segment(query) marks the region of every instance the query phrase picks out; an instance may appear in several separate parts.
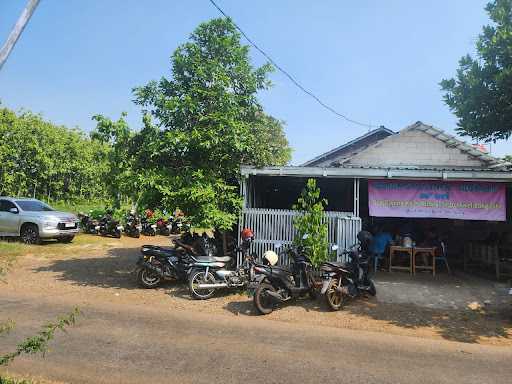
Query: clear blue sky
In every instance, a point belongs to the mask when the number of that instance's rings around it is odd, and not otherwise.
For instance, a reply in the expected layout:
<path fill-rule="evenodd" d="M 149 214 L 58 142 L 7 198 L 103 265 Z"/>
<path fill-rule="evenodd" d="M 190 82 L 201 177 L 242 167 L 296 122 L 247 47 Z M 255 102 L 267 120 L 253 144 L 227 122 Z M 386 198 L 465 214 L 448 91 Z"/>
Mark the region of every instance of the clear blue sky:
<path fill-rule="evenodd" d="M 420 0 L 286 1 L 264 0 L 254 1 L 218 0 L 219 5 L 262 47 L 279 63 L 327 103 L 352 118 L 398 130 L 419 120 L 453 133 L 456 120 L 443 102 L 438 84 L 441 79 L 454 76 L 460 56 L 473 52 L 475 39 L 488 19 L 484 10 L 485 0 Z M 0 74 L 0 99 L 4 105 L 17 109 L 22 107 L 38 112 L 55 122 L 88 130 L 94 127 L 91 116 L 100 113 L 116 119 L 122 111 L 127 111 L 129 122 L 135 127 L 140 127 L 140 112 L 132 102 L 131 88 L 170 73 L 169 58 L 174 49 L 183 42 L 200 22 L 220 16 L 207 0 L 170 1 L 166 0 L 67 1 L 41 0 L 40 5 Z M 274 87 L 260 96 L 267 113 L 287 122 L 286 133 L 294 151 L 293 163 L 300 163 L 364 133 L 367 129 L 347 123 L 324 109 L 293 86 L 287 78 L 277 72 L 272 75 Z M 27 0 L 2 0 L 0 4 L 0 38 L 3 43 Z M 493 145 L 493 154 L 500 156 L 512 152 L 511 140 Z M 260 65 L 265 61 L 257 51 L 251 50 L 254 65 Z"/>

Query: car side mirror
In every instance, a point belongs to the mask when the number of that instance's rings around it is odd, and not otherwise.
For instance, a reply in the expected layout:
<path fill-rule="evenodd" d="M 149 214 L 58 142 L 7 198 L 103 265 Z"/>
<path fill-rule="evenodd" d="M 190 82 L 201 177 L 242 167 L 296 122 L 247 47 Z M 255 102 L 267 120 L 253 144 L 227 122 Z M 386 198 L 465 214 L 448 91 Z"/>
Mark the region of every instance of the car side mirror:
<path fill-rule="evenodd" d="M 12 208 L 11 209 L 10 207 L 9 212 L 14 214 L 18 214 L 19 212 L 18 208 L 14 207 Z"/>

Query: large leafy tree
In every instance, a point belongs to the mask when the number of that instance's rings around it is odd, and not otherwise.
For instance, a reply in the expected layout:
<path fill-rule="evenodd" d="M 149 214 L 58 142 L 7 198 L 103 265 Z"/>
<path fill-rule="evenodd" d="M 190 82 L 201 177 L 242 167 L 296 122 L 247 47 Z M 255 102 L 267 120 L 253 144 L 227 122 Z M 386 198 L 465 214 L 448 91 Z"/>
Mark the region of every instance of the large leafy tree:
<path fill-rule="evenodd" d="M 231 20 L 222 18 L 203 23 L 192 34 L 189 41 L 178 48 L 171 57 L 172 76 L 134 89 L 136 101 L 153 120 L 146 119 L 138 150 L 134 150 L 136 167 L 145 166 L 144 181 L 151 199 L 158 198 L 160 204 L 168 208 L 180 207 L 199 226 L 229 229 L 237 219 L 240 206 L 238 191 L 239 168 L 241 164 L 252 164 L 260 166 L 275 164 L 286 164 L 290 158 L 290 150 L 284 134 L 281 122 L 264 114 L 256 93 L 269 87 L 270 83 L 267 77 L 272 68 L 268 63 L 255 69 L 249 61 L 249 48 L 240 42 L 240 35 Z"/>
<path fill-rule="evenodd" d="M 476 43 L 477 55 L 476 59 L 468 55 L 460 60 L 456 78 L 441 81 L 441 87 L 446 92 L 444 99 L 446 103 L 459 119 L 458 130 L 461 134 L 485 141 L 495 141 L 499 139 L 508 139 L 512 133 L 512 0 L 495 0 L 487 4 L 486 10 L 494 24 L 485 26 Z"/>

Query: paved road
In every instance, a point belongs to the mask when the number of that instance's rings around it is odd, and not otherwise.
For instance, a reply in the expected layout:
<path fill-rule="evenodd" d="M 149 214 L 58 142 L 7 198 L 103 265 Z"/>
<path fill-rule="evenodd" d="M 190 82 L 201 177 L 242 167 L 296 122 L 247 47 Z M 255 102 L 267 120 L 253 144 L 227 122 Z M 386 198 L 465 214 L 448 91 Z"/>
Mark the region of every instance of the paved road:
<path fill-rule="evenodd" d="M 20 358 L 9 368 L 13 372 L 42 376 L 55 380 L 74 383 L 247 383 L 255 382 L 276 383 L 438 383 L 491 384 L 512 383 L 512 349 L 503 347 L 491 347 L 340 329 L 289 324 L 258 317 L 210 315 L 186 311 L 157 311 L 142 306 L 85 307 L 78 325 L 67 333 L 56 338 L 46 358 L 33 356 Z M 65 298 L 42 301 L 26 296 L 4 295 L 0 291 L 0 320 L 10 317 L 16 320 L 17 331 L 0 340 L 0 351 L 4 351 L 26 335 L 34 334 L 41 324 L 71 310 L 72 306 L 65 303 Z"/>

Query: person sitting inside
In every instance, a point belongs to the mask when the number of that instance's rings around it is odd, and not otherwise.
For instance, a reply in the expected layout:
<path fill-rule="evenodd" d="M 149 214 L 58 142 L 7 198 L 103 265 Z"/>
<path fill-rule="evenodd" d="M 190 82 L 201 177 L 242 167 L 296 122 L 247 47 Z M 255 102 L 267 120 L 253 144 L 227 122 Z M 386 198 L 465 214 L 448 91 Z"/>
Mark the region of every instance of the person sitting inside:
<path fill-rule="evenodd" d="M 393 239 L 391 234 L 384 228 L 379 228 L 381 229 L 377 229 L 370 247 L 370 251 L 373 253 L 374 261 L 374 271 L 376 271 L 378 265 L 379 259 L 383 259 L 388 247 L 392 242 Z"/>

